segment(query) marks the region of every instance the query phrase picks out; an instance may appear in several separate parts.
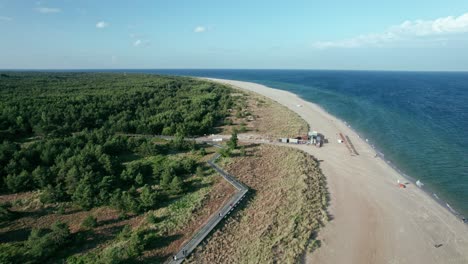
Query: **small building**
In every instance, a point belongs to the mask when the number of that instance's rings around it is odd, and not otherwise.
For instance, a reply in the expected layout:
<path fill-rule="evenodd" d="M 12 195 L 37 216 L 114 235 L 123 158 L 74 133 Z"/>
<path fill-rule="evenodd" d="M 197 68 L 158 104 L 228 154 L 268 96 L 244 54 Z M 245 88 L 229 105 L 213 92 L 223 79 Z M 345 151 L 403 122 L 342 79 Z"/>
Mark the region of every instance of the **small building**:
<path fill-rule="evenodd" d="M 289 143 L 298 144 L 299 142 L 300 141 L 296 138 L 289 138 Z"/>
<path fill-rule="evenodd" d="M 308 135 L 310 138 L 318 136 L 318 132 L 316 131 L 310 131 L 309 130 Z"/>

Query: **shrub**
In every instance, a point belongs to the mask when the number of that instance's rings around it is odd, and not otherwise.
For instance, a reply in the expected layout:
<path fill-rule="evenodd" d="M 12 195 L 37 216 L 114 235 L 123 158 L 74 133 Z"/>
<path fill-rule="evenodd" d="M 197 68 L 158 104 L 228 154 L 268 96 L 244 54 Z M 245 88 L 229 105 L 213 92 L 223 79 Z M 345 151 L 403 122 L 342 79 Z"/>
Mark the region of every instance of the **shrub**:
<path fill-rule="evenodd" d="M 234 130 L 229 141 L 227 143 L 228 147 L 232 150 L 237 148 L 238 144 L 238 141 L 237 132 L 238 131 Z"/>
<path fill-rule="evenodd" d="M 207 153 L 205 148 L 201 148 L 199 151 L 199 152 L 201 156 L 205 156 Z"/>
<path fill-rule="evenodd" d="M 146 218 L 147 222 L 151 224 L 155 224 L 157 221 L 157 219 L 155 215 L 153 214 L 155 213 L 149 213 Z"/>
<path fill-rule="evenodd" d="M 60 222 L 56 222 L 51 226 L 51 231 L 47 233 L 44 229 L 33 229 L 25 244 L 28 249 L 28 255 L 34 258 L 39 259 L 45 259 L 51 256 L 56 251 L 62 247 L 68 242 L 70 235 L 69 227 L 64 223 Z"/>
<path fill-rule="evenodd" d="M 83 227 L 89 229 L 93 228 L 97 226 L 97 219 L 91 215 L 88 215 L 83 221 L 81 225 Z"/>
<path fill-rule="evenodd" d="M 231 155 L 231 150 L 228 148 L 222 148 L 218 150 L 218 152 L 221 156 L 226 157 L 230 157 Z"/>
<path fill-rule="evenodd" d="M 246 151 L 244 146 L 241 146 L 240 149 L 240 156 L 246 156 Z"/>

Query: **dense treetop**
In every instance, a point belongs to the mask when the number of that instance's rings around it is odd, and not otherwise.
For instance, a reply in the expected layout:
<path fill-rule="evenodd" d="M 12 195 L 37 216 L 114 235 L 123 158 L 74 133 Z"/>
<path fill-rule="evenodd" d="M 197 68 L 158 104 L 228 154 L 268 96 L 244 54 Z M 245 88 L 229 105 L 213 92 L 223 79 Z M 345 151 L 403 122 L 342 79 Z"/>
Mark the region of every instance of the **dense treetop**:
<path fill-rule="evenodd" d="M 197 145 L 183 140 L 185 135 L 197 135 L 210 132 L 218 121 L 223 120 L 232 104 L 229 89 L 217 84 L 186 78 L 135 74 L 67 73 L 7 73 L 0 74 L 0 191 L 4 193 L 42 189 L 41 200 L 45 203 L 61 201 L 69 201 L 86 209 L 102 205 L 110 205 L 125 211 L 139 212 L 154 207 L 159 193 L 179 193 L 183 191 L 183 177 L 196 171 L 196 161 L 188 157 L 174 157 L 167 154 L 180 151 L 197 149 Z M 146 137 L 130 137 L 126 134 L 143 134 L 178 135 L 171 143 L 157 144 Z M 139 160 L 128 162 L 126 156 L 139 156 Z M 140 157 L 152 157 L 150 162 Z"/>
<path fill-rule="evenodd" d="M 2 73 L 0 77 L 0 129 L 2 138 L 16 138 L 20 135 L 64 135 L 86 129 L 104 128 L 109 131 L 117 132 L 173 135 L 177 132 L 188 135 L 197 135 L 209 132 L 217 120 L 224 116 L 232 103 L 226 88 L 219 85 L 187 78 L 134 74 L 72 73 Z"/>

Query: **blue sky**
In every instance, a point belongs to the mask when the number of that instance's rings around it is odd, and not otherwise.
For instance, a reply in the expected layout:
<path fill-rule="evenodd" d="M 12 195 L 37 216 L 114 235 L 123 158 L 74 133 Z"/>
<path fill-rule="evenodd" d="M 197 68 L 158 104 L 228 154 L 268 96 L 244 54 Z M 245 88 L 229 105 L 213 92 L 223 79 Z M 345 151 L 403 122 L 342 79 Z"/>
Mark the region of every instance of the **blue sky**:
<path fill-rule="evenodd" d="M 136 0 L 132 1 L 76 0 L 0 0 L 0 69 L 73 69 L 122 68 L 242 68 L 319 69 L 394 70 L 468 70 L 468 1 L 424 1 L 420 0 L 404 1 L 399 0 L 389 1 L 306 1 L 242 1 Z"/>

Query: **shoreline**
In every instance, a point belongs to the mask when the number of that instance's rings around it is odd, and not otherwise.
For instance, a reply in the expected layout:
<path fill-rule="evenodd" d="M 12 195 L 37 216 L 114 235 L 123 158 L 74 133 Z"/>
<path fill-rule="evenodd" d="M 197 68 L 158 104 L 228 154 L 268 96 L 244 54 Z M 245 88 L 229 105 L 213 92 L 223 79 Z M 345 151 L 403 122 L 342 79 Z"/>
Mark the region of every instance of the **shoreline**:
<path fill-rule="evenodd" d="M 386 163 L 392 169 L 403 177 L 407 181 L 416 186 L 417 179 L 407 174 L 400 170 L 396 164 L 385 158 L 385 154 L 373 144 L 366 138 L 365 143 L 376 152 L 377 157 Z M 451 207 L 447 201 L 440 199 L 436 192 L 433 190 L 418 186 L 420 190 L 426 194 L 428 198 L 432 199 L 436 202 L 446 210 L 461 220 L 465 219 L 464 215 Z M 343 120 L 334 116 L 336 120 L 340 121 L 357 135 L 360 139 L 364 139 L 359 132 L 353 128 L 350 124 Z M 321 106 L 316 104 L 317 107 L 328 114 L 333 116 Z M 302 99 L 299 95 L 298 97 Z M 316 103 L 310 102 L 314 104 Z"/>
<path fill-rule="evenodd" d="M 468 263 L 468 252 L 464 252 L 462 248 L 468 248 L 468 228 L 461 220 L 461 214 L 457 214 L 451 207 L 447 207 L 442 200 L 436 200 L 430 191 L 419 188 L 414 183 L 414 179 L 400 171 L 394 164 L 385 159 L 383 155 L 376 159 L 375 154 L 381 152 L 368 142 L 346 122 L 332 115 L 316 104 L 306 101 L 293 93 L 254 83 L 210 78 L 202 78 L 254 92 L 267 97 L 283 105 L 300 115 L 315 130 L 323 132 L 330 142 L 321 149 L 312 148 L 308 146 L 292 146 L 302 149 L 317 158 L 325 160 L 321 166 L 328 181 L 331 198 L 330 213 L 336 217 L 319 232 L 319 236 L 324 242 L 321 248 L 305 258 L 311 262 L 328 263 L 343 263 L 347 258 L 349 262 L 364 263 L 387 263 L 395 258 L 404 263 L 418 262 L 437 263 L 445 263 L 447 257 L 454 259 L 454 263 Z M 335 142 L 336 131 L 348 135 L 360 151 L 360 156 L 350 157 L 344 146 Z M 428 239 L 435 244 L 441 241 L 448 243 L 443 250 L 439 249 L 434 253 L 431 243 L 423 242 Z M 404 190 L 396 187 L 397 180 L 412 182 Z M 341 240 L 357 240 L 356 246 Z M 419 253 L 407 252 L 409 248 L 415 249 L 416 244 Z M 437 261 L 437 253 L 443 252 L 445 256 Z M 445 235 L 446 229 L 451 230 L 450 239 Z M 344 251 L 338 257 L 334 252 L 339 250 Z M 350 180 L 349 175 L 360 175 Z M 384 235 L 381 240 L 376 234 Z M 398 245 L 402 240 L 407 242 Z M 381 174 L 382 177 L 371 176 Z M 362 192 L 358 189 L 368 189 Z"/>
<path fill-rule="evenodd" d="M 271 87 L 261 84 L 253 82 L 242 81 L 223 79 L 214 78 L 208 77 L 197 77 L 197 78 L 214 81 L 232 81 L 248 83 L 253 83 L 264 86 L 268 88 L 282 91 L 290 94 L 297 97 L 302 100 L 311 104 L 312 104 L 322 112 L 336 120 L 340 122 L 347 127 L 352 131 L 361 139 L 365 140 L 365 144 L 370 148 L 374 150 L 378 158 L 385 162 L 388 166 L 403 177 L 407 181 L 416 186 L 417 179 L 407 174 L 400 170 L 396 164 L 385 158 L 385 154 L 373 144 L 366 138 L 362 136 L 360 132 L 355 129 L 346 121 L 335 116 L 326 110 L 321 106 L 313 102 L 308 101 L 300 96 L 289 91 L 283 90 L 276 88 Z M 441 199 L 437 194 L 435 190 L 427 189 L 423 187 L 418 188 L 425 193 L 428 197 L 432 199 L 436 202 L 446 210 L 461 220 L 466 218 L 464 214 L 459 212 L 454 208 L 446 201 Z M 236 88 L 244 89 L 240 87 Z M 275 99 L 274 101 L 278 103 Z"/>

